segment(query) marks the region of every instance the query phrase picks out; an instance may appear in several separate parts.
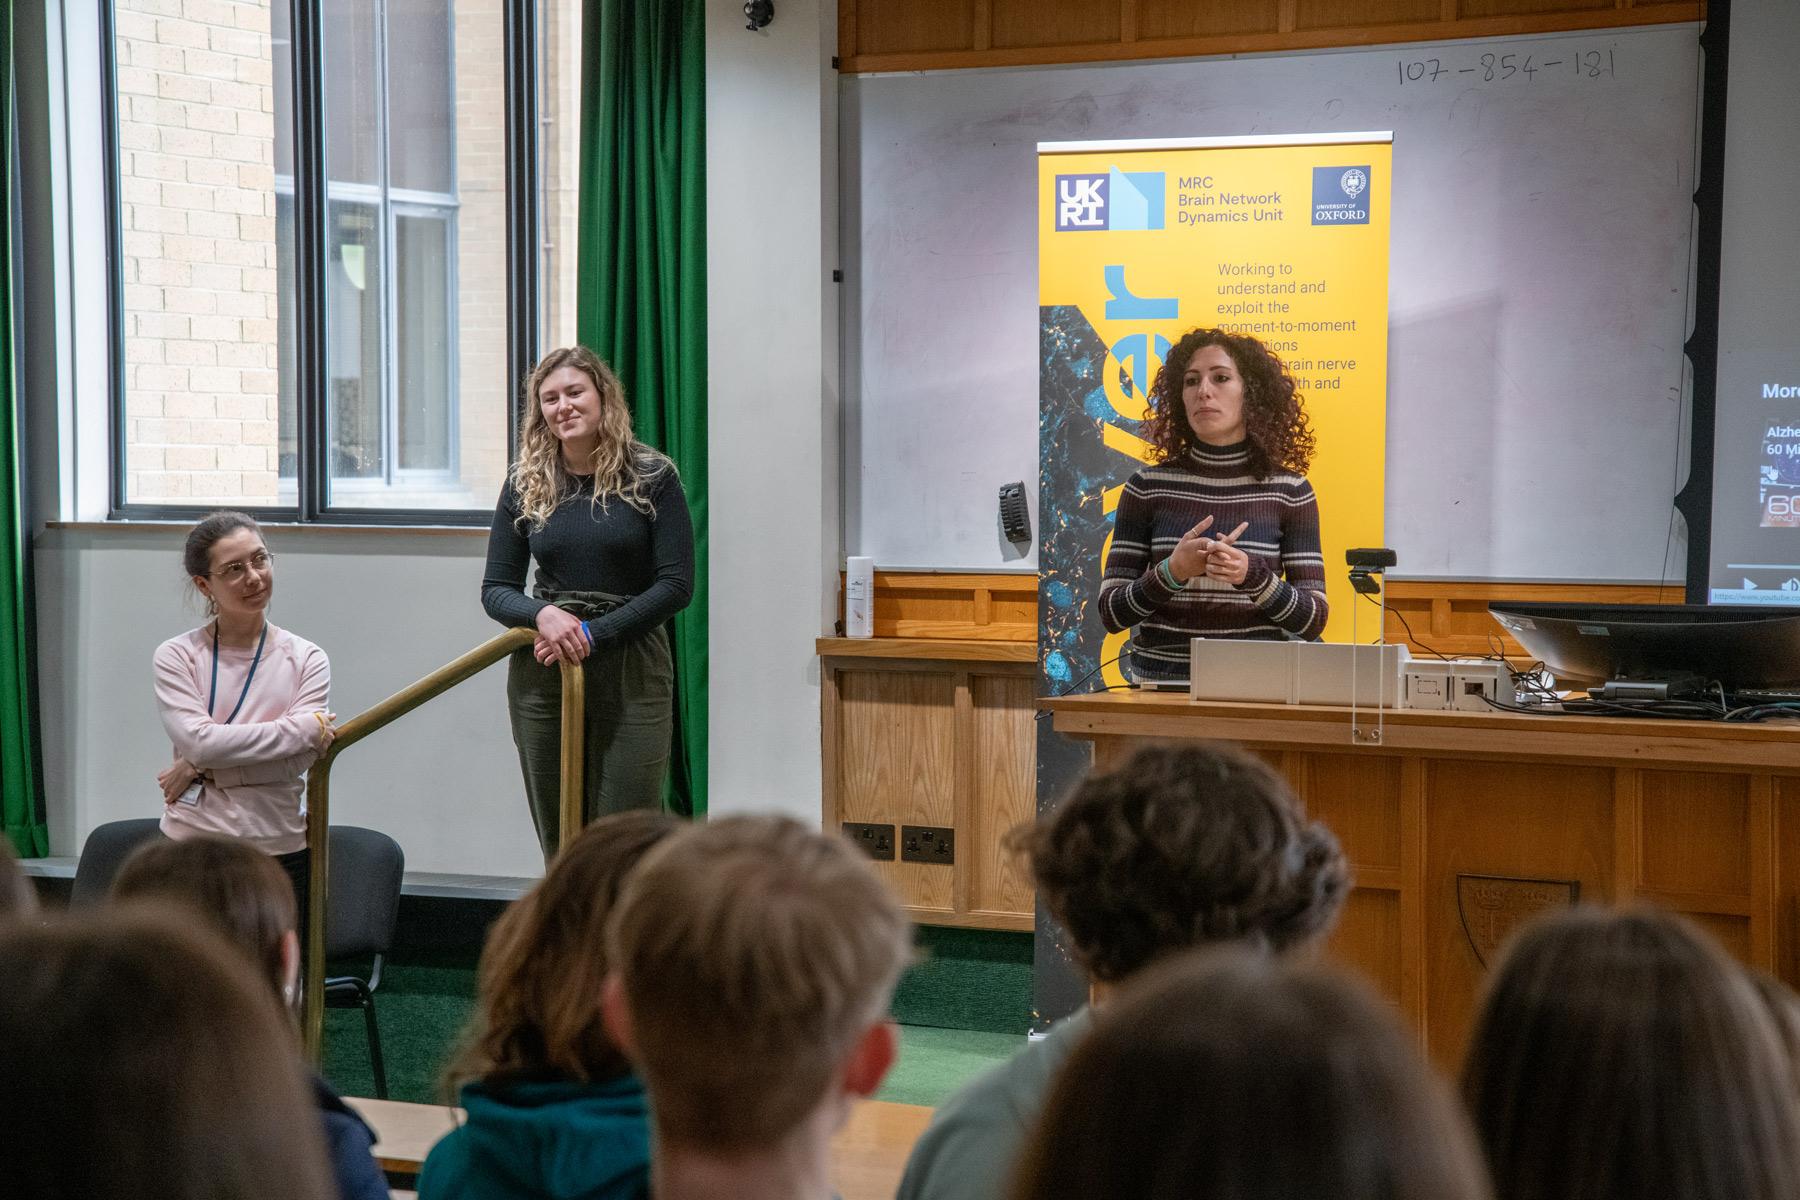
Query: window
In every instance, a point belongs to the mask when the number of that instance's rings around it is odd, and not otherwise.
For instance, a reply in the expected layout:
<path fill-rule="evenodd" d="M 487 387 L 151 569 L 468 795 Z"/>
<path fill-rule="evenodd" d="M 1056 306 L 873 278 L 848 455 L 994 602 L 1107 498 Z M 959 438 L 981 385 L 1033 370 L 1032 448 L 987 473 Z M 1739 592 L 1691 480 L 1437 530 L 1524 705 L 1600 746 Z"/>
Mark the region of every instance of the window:
<path fill-rule="evenodd" d="M 519 53 L 536 66 L 536 0 L 330 0 L 296 8 L 291 0 L 111 0 L 116 214 L 114 510 L 122 515 L 173 515 L 227 504 L 300 519 L 478 521 L 490 510 L 508 464 L 516 381 L 537 353 L 540 250 L 536 234 L 535 85 L 536 69 L 508 70 Z"/>

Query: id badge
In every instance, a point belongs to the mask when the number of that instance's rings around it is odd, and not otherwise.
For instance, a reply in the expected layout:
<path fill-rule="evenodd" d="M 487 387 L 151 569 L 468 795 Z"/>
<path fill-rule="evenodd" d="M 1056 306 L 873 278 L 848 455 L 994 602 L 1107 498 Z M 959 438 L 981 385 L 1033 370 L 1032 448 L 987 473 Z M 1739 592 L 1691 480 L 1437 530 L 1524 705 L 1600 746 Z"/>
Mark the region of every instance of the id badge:
<path fill-rule="evenodd" d="M 176 797 L 176 802 L 192 806 L 199 803 L 203 787 L 202 781 L 196 779 L 189 787 Z"/>

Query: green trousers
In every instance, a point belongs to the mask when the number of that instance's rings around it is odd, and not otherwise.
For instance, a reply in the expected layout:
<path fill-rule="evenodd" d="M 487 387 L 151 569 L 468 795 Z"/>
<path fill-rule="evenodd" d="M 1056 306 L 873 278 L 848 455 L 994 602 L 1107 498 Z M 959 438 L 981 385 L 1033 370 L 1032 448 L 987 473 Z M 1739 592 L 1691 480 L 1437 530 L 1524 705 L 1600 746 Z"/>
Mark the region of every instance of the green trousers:
<path fill-rule="evenodd" d="M 604 815 L 632 809 L 659 809 L 672 749 L 673 703 L 673 667 L 666 625 L 633 639 L 597 645 L 585 661 L 585 753 L 583 826 Z M 531 816 L 547 863 L 557 853 L 560 835 L 561 724 L 561 666 L 537 663 L 531 646 L 514 652 L 509 662 L 507 691 L 513 737 L 520 759 Z M 620 603 L 620 597 L 594 592 L 556 591 L 538 588 L 537 595 L 583 619 L 595 618 Z"/>

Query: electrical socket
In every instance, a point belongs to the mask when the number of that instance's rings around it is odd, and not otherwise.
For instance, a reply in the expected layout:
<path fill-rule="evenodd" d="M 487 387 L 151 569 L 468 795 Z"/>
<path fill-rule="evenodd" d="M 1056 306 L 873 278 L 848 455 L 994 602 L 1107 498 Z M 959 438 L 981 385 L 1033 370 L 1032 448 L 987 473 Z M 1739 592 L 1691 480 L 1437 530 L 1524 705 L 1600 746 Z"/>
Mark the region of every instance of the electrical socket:
<path fill-rule="evenodd" d="M 893 861 L 895 857 L 895 827 L 891 824 L 843 822 L 840 827 L 844 835 L 860 848 L 872 859 L 879 861 Z"/>
<path fill-rule="evenodd" d="M 954 832 L 952 828 L 903 825 L 901 829 L 901 859 L 905 862 L 948 865 L 954 862 Z"/>

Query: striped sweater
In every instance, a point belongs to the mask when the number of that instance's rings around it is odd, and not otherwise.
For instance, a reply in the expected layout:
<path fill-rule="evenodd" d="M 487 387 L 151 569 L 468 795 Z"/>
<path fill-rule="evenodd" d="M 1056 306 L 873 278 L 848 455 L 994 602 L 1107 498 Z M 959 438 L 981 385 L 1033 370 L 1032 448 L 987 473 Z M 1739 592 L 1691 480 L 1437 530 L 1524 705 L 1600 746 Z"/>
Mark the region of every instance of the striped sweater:
<path fill-rule="evenodd" d="M 1103 624 L 1112 633 L 1132 628 L 1131 666 L 1137 678 L 1186 678 L 1189 672 L 1189 639 L 1196 636 L 1272 640 L 1318 640 L 1328 619 L 1317 504 L 1311 484 L 1302 476 L 1278 471 L 1259 481 L 1249 474 L 1245 443 L 1229 447 L 1194 447 L 1184 462 L 1146 467 L 1133 474 L 1122 489 L 1101 584 L 1099 607 Z M 1200 575 L 1172 590 L 1155 567 L 1172 553 L 1183 534 L 1209 515 L 1215 519 L 1210 532 L 1227 533 L 1246 520 L 1250 525 L 1237 544 L 1250 557 L 1245 581 L 1235 587 Z"/>

